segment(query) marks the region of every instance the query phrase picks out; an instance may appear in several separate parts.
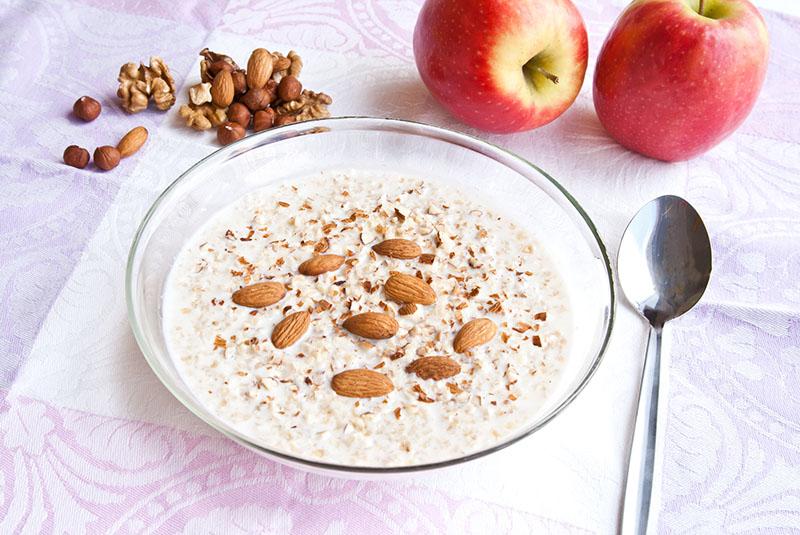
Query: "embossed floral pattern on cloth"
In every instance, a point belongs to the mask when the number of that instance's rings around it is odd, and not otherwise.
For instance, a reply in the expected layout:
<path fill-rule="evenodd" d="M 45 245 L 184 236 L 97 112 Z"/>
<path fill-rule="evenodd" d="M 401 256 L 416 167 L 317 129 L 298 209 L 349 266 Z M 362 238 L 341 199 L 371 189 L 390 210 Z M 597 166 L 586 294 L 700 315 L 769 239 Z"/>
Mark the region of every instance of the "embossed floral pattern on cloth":
<path fill-rule="evenodd" d="M 613 255 L 627 220 L 644 202 L 662 193 L 685 195 L 705 217 L 716 252 L 712 283 L 700 307 L 675 323 L 669 337 L 659 457 L 658 528 L 659 533 L 784 533 L 797 528 L 800 490 L 800 253 L 800 20 L 765 11 L 773 46 L 766 85 L 753 113 L 735 135 L 698 160 L 667 166 L 622 150 L 605 135 L 592 109 L 590 72 L 576 104 L 557 121 L 532 133 L 490 137 L 457 124 L 434 103 L 419 80 L 411 55 L 411 33 L 421 0 L 302 0 L 289 4 L 267 0 L 56 2 L 5 2 L 0 9 L 0 39 L 7 53 L 0 67 L 0 87 L 13 105 L 0 119 L 0 394 L 0 533 L 325 533 L 612 533 L 615 528 L 645 331 L 635 314 L 623 305 L 609 350 L 595 377 L 573 405 L 534 437 L 473 464 L 396 481 L 347 481 L 310 474 L 262 459 L 219 436 L 187 411 L 162 387 L 141 356 L 127 323 L 123 292 L 125 260 L 135 229 L 151 202 L 179 173 L 216 148 L 212 140 L 184 128 L 176 114 L 189 86 L 199 82 L 197 52 L 207 46 L 244 59 L 255 46 L 300 52 L 305 60 L 304 82 L 333 96 L 332 114 L 402 117 L 464 130 L 518 152 L 558 178 L 589 211 Z M 178 106 L 165 113 L 152 108 L 130 118 L 120 109 L 114 94 L 120 64 L 145 61 L 153 54 L 165 58 L 177 85 Z M 150 131 L 150 141 L 136 154 L 105 175 L 66 167 L 59 160 L 65 146 L 77 142 L 88 147 L 107 144 L 140 123 Z M 621 0 L 575 0 L 588 26 L 592 66 L 605 34 L 625 2 Z M 89 126 L 70 119 L 72 102 L 85 93 L 102 101 L 103 114 Z"/>

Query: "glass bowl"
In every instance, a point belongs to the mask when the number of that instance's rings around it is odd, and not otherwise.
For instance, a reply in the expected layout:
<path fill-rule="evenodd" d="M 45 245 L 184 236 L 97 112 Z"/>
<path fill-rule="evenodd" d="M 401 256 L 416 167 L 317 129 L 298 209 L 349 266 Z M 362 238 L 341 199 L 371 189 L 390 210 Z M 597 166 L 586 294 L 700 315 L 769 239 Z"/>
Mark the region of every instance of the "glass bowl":
<path fill-rule="evenodd" d="M 189 168 L 158 197 L 139 227 L 130 250 L 126 276 L 126 294 L 129 319 L 138 344 L 156 375 L 181 403 L 215 429 L 243 445 L 274 460 L 307 470 L 342 476 L 382 475 L 434 469 L 461 463 L 500 450 L 537 431 L 557 415 L 575 398 L 595 371 L 606 348 L 614 317 L 614 292 L 611 269 L 604 245 L 592 221 L 573 197 L 557 181 L 529 162 L 496 146 L 464 134 L 424 124 L 397 120 L 351 117 L 302 122 L 255 134 L 219 150 Z M 162 326 L 162 299 L 165 283 L 174 259 L 190 236 L 220 209 L 248 192 L 288 178 L 300 178 L 321 172 L 349 169 L 396 173 L 437 180 L 459 190 L 529 229 L 555 262 L 569 295 L 573 316 L 570 352 L 560 380 L 529 426 L 493 447 L 437 463 L 394 467 L 369 467 L 332 464 L 302 458 L 271 449 L 248 438 L 208 411 L 191 393 L 169 355 Z"/>

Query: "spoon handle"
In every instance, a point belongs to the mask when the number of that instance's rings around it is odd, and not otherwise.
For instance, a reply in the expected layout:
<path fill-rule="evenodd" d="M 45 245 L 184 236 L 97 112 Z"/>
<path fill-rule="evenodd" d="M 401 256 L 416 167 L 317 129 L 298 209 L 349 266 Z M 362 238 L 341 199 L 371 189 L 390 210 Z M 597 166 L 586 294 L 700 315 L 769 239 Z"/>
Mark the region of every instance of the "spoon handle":
<path fill-rule="evenodd" d="M 631 445 L 624 500 L 621 531 L 622 535 L 643 535 L 647 533 L 652 491 L 660 376 L 662 331 L 661 327 L 653 327 L 650 331 L 645 359 L 633 436 Z"/>

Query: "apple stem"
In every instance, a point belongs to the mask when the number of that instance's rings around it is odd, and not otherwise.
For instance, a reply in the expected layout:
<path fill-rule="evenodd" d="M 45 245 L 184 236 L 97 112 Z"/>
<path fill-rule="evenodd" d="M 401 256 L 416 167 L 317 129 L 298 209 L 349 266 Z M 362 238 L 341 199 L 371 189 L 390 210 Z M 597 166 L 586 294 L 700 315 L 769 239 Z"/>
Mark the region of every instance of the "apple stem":
<path fill-rule="evenodd" d="M 559 77 L 554 74 L 539 66 L 535 66 L 535 70 L 543 75 L 548 79 L 555 84 L 559 84 Z"/>
<path fill-rule="evenodd" d="M 704 14 L 704 0 L 699 0 L 699 5 L 698 12 L 702 17 Z"/>

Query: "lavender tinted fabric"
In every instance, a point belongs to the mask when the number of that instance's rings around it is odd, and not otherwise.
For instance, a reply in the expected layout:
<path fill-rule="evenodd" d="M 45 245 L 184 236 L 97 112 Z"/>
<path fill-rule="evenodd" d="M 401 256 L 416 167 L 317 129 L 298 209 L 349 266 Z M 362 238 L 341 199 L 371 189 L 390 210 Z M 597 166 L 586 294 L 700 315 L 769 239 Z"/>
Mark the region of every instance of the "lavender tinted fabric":
<path fill-rule="evenodd" d="M 534 437 L 477 463 L 397 481 L 345 481 L 309 474 L 262 459 L 219 436 L 177 404 L 149 370 L 133 340 L 125 314 L 123 283 L 126 254 L 136 227 L 153 199 L 182 171 L 215 148 L 214 138 L 182 128 L 176 109 L 126 116 L 114 99 L 118 66 L 160 54 L 172 68 L 184 103 L 186 87 L 198 82 L 197 52 L 205 46 L 245 59 L 254 47 L 297 51 L 305 58 L 304 84 L 334 96 L 333 114 L 406 117 L 470 132 L 521 154 L 558 178 L 587 209 L 614 256 L 626 222 L 643 203 L 662 193 L 685 195 L 702 214 L 712 235 L 715 257 L 713 281 L 699 308 L 677 321 L 669 334 L 656 498 L 659 533 L 786 533 L 800 524 L 800 168 L 800 21 L 766 11 L 772 50 L 766 85 L 752 115 L 736 134 L 693 162 L 667 165 L 624 151 L 604 134 L 591 104 L 592 65 L 606 32 L 624 3 L 610 0 L 577 0 L 590 36 L 590 69 L 579 99 L 557 122 L 530 133 L 490 137 L 455 122 L 435 104 L 419 80 L 413 62 L 410 37 L 421 0 L 163 1 L 79 2 L 8 2 L 0 6 L 0 37 L 5 53 L 0 66 L 0 187 L 0 533 L 180 532 L 359 533 L 609 533 L 615 530 L 644 341 L 644 324 L 623 303 L 609 351 L 595 378 L 570 408 Z M 151 133 L 143 150 L 109 173 L 68 168 L 59 161 L 65 146 L 111 144 L 140 123 Z M 85 93 L 102 101 L 104 113 L 90 125 L 70 118 L 72 102 Z"/>

